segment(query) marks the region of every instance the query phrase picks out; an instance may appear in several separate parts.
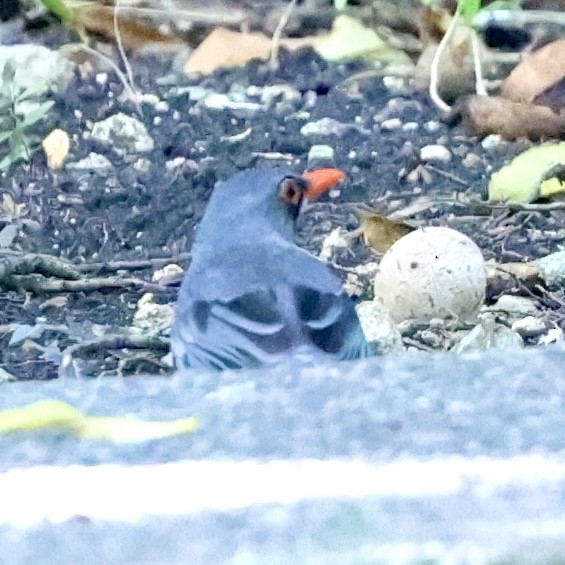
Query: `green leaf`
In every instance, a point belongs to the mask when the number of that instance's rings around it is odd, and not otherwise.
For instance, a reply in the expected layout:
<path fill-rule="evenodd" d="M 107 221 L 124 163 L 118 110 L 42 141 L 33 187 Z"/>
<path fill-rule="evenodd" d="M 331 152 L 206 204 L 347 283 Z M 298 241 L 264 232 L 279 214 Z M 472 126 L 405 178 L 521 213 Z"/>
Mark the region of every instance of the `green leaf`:
<path fill-rule="evenodd" d="M 17 144 L 10 140 L 10 150 L 8 154 L 0 161 L 0 171 L 8 171 L 11 166 L 17 162 L 21 160 L 27 161 L 29 156 L 29 152 L 27 147 L 24 142 L 23 136 Z"/>
<path fill-rule="evenodd" d="M 460 9 L 462 17 L 464 18 L 466 22 L 470 24 L 474 16 L 478 13 L 481 8 L 481 0 L 458 0 L 458 5 Z"/>
<path fill-rule="evenodd" d="M 47 9 L 49 11 L 61 19 L 62 22 L 67 23 L 71 22 L 73 19 L 73 13 L 71 9 L 67 6 L 63 0 L 40 0 Z"/>
<path fill-rule="evenodd" d="M 24 116 L 21 125 L 22 128 L 26 128 L 30 126 L 43 119 L 48 113 L 51 108 L 54 104 L 54 101 L 47 101 L 40 104 Z"/>
<path fill-rule="evenodd" d="M 37 100 L 42 94 L 45 90 L 43 86 L 35 84 L 37 85 L 32 85 L 24 88 L 18 91 L 15 97 L 15 102 L 21 102 L 27 100 Z"/>
<path fill-rule="evenodd" d="M 11 131 L 8 131 L 0 132 L 0 143 L 4 142 L 12 136 L 13 131 L 9 130 Z"/>
<path fill-rule="evenodd" d="M 15 78 L 16 68 L 15 63 L 13 59 L 8 59 L 5 63 L 2 72 L 2 82 L 6 84 L 13 84 L 14 78 Z"/>

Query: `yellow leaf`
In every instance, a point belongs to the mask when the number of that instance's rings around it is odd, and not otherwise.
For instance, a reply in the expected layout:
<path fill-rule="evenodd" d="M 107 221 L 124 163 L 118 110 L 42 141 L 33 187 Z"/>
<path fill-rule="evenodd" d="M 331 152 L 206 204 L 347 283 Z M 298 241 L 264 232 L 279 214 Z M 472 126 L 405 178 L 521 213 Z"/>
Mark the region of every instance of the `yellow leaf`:
<path fill-rule="evenodd" d="M 565 191 L 563 182 L 552 183 L 542 186 L 549 180 L 561 176 L 565 168 L 565 142 L 555 144 L 547 144 L 531 148 L 517 156 L 508 164 L 492 175 L 488 189 L 490 200 L 524 203 L 529 203 L 541 196 L 548 196 Z"/>
<path fill-rule="evenodd" d="M 316 44 L 315 49 L 323 58 L 330 60 L 337 60 L 358 57 L 385 46 L 384 41 L 371 29 L 366 27 L 359 21 L 347 15 L 339 15 L 334 21 L 332 29 L 330 34 L 322 39 Z"/>
<path fill-rule="evenodd" d="M 169 437 L 176 435 L 181 435 L 193 432 L 198 428 L 198 421 L 193 417 L 171 421 L 145 421 L 130 417 L 86 417 L 79 432 L 80 437 L 91 439 L 105 439 L 117 443 L 136 443 Z"/>
<path fill-rule="evenodd" d="M 193 417 L 171 421 L 146 421 L 131 417 L 90 417 L 65 402 L 56 400 L 43 400 L 23 407 L 0 411 L 0 433 L 56 428 L 68 431 L 81 438 L 90 439 L 106 440 L 117 443 L 136 443 L 195 432 L 199 425 L 198 421 Z"/>
<path fill-rule="evenodd" d="M 362 234 L 365 244 L 380 253 L 384 253 L 397 241 L 402 237 L 416 229 L 400 221 L 394 221 L 379 213 L 360 210 L 361 226 Z"/>
<path fill-rule="evenodd" d="M 83 414 L 78 410 L 64 402 L 56 400 L 43 400 L 23 407 L 6 410 L 0 412 L 0 433 L 58 427 L 63 427 L 74 429 L 81 426 Z"/>

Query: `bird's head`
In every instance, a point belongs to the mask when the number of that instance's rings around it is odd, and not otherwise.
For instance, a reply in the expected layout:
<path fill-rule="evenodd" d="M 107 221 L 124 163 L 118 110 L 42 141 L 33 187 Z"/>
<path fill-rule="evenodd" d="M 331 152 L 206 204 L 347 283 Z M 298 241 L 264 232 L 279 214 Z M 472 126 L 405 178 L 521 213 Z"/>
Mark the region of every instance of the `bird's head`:
<path fill-rule="evenodd" d="M 345 174 L 338 169 L 331 168 L 309 171 L 301 175 L 292 173 L 288 170 L 279 168 L 249 170 L 237 174 L 222 183 L 215 188 L 199 227 L 197 241 L 202 242 L 209 242 L 218 238 L 236 236 L 234 229 L 238 231 L 240 237 L 267 230 L 280 235 L 287 239 L 292 239 L 297 217 L 307 202 L 312 202 L 345 178 Z"/>

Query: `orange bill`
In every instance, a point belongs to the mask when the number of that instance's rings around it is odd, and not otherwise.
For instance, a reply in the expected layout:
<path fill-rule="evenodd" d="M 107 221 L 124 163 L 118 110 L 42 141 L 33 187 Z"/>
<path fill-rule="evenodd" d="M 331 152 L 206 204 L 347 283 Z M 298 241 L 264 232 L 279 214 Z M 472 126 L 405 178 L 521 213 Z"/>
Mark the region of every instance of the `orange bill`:
<path fill-rule="evenodd" d="M 306 192 L 306 197 L 308 201 L 313 201 L 320 197 L 324 193 L 335 186 L 346 178 L 346 174 L 341 170 L 334 168 L 325 168 L 306 172 L 302 176 L 308 183 L 308 188 Z"/>

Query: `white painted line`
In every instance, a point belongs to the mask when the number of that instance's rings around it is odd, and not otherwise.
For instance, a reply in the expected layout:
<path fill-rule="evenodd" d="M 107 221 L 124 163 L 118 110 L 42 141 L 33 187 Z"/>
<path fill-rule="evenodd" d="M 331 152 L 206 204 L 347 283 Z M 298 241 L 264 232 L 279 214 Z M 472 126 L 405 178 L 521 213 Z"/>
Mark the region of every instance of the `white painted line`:
<path fill-rule="evenodd" d="M 237 461 L 219 460 L 184 461 L 165 464 L 127 466 L 106 464 L 92 467 L 75 465 L 67 467 L 46 466 L 11 470 L 0 474 L 0 523 L 25 527 L 46 520 L 57 523 L 78 515 L 94 519 L 133 522 L 151 516 L 182 516 L 209 510 L 224 511 L 243 508 L 258 504 L 288 504 L 311 499 L 357 499 L 368 496 L 423 497 L 464 493 L 487 498 L 501 488 L 511 486 L 534 489 L 552 484 L 562 491 L 565 487 L 565 459 L 536 455 L 501 459 L 482 457 L 470 459 L 459 457 L 429 460 L 406 459 L 382 464 L 358 460 L 275 460 L 267 462 L 252 460 Z"/>

